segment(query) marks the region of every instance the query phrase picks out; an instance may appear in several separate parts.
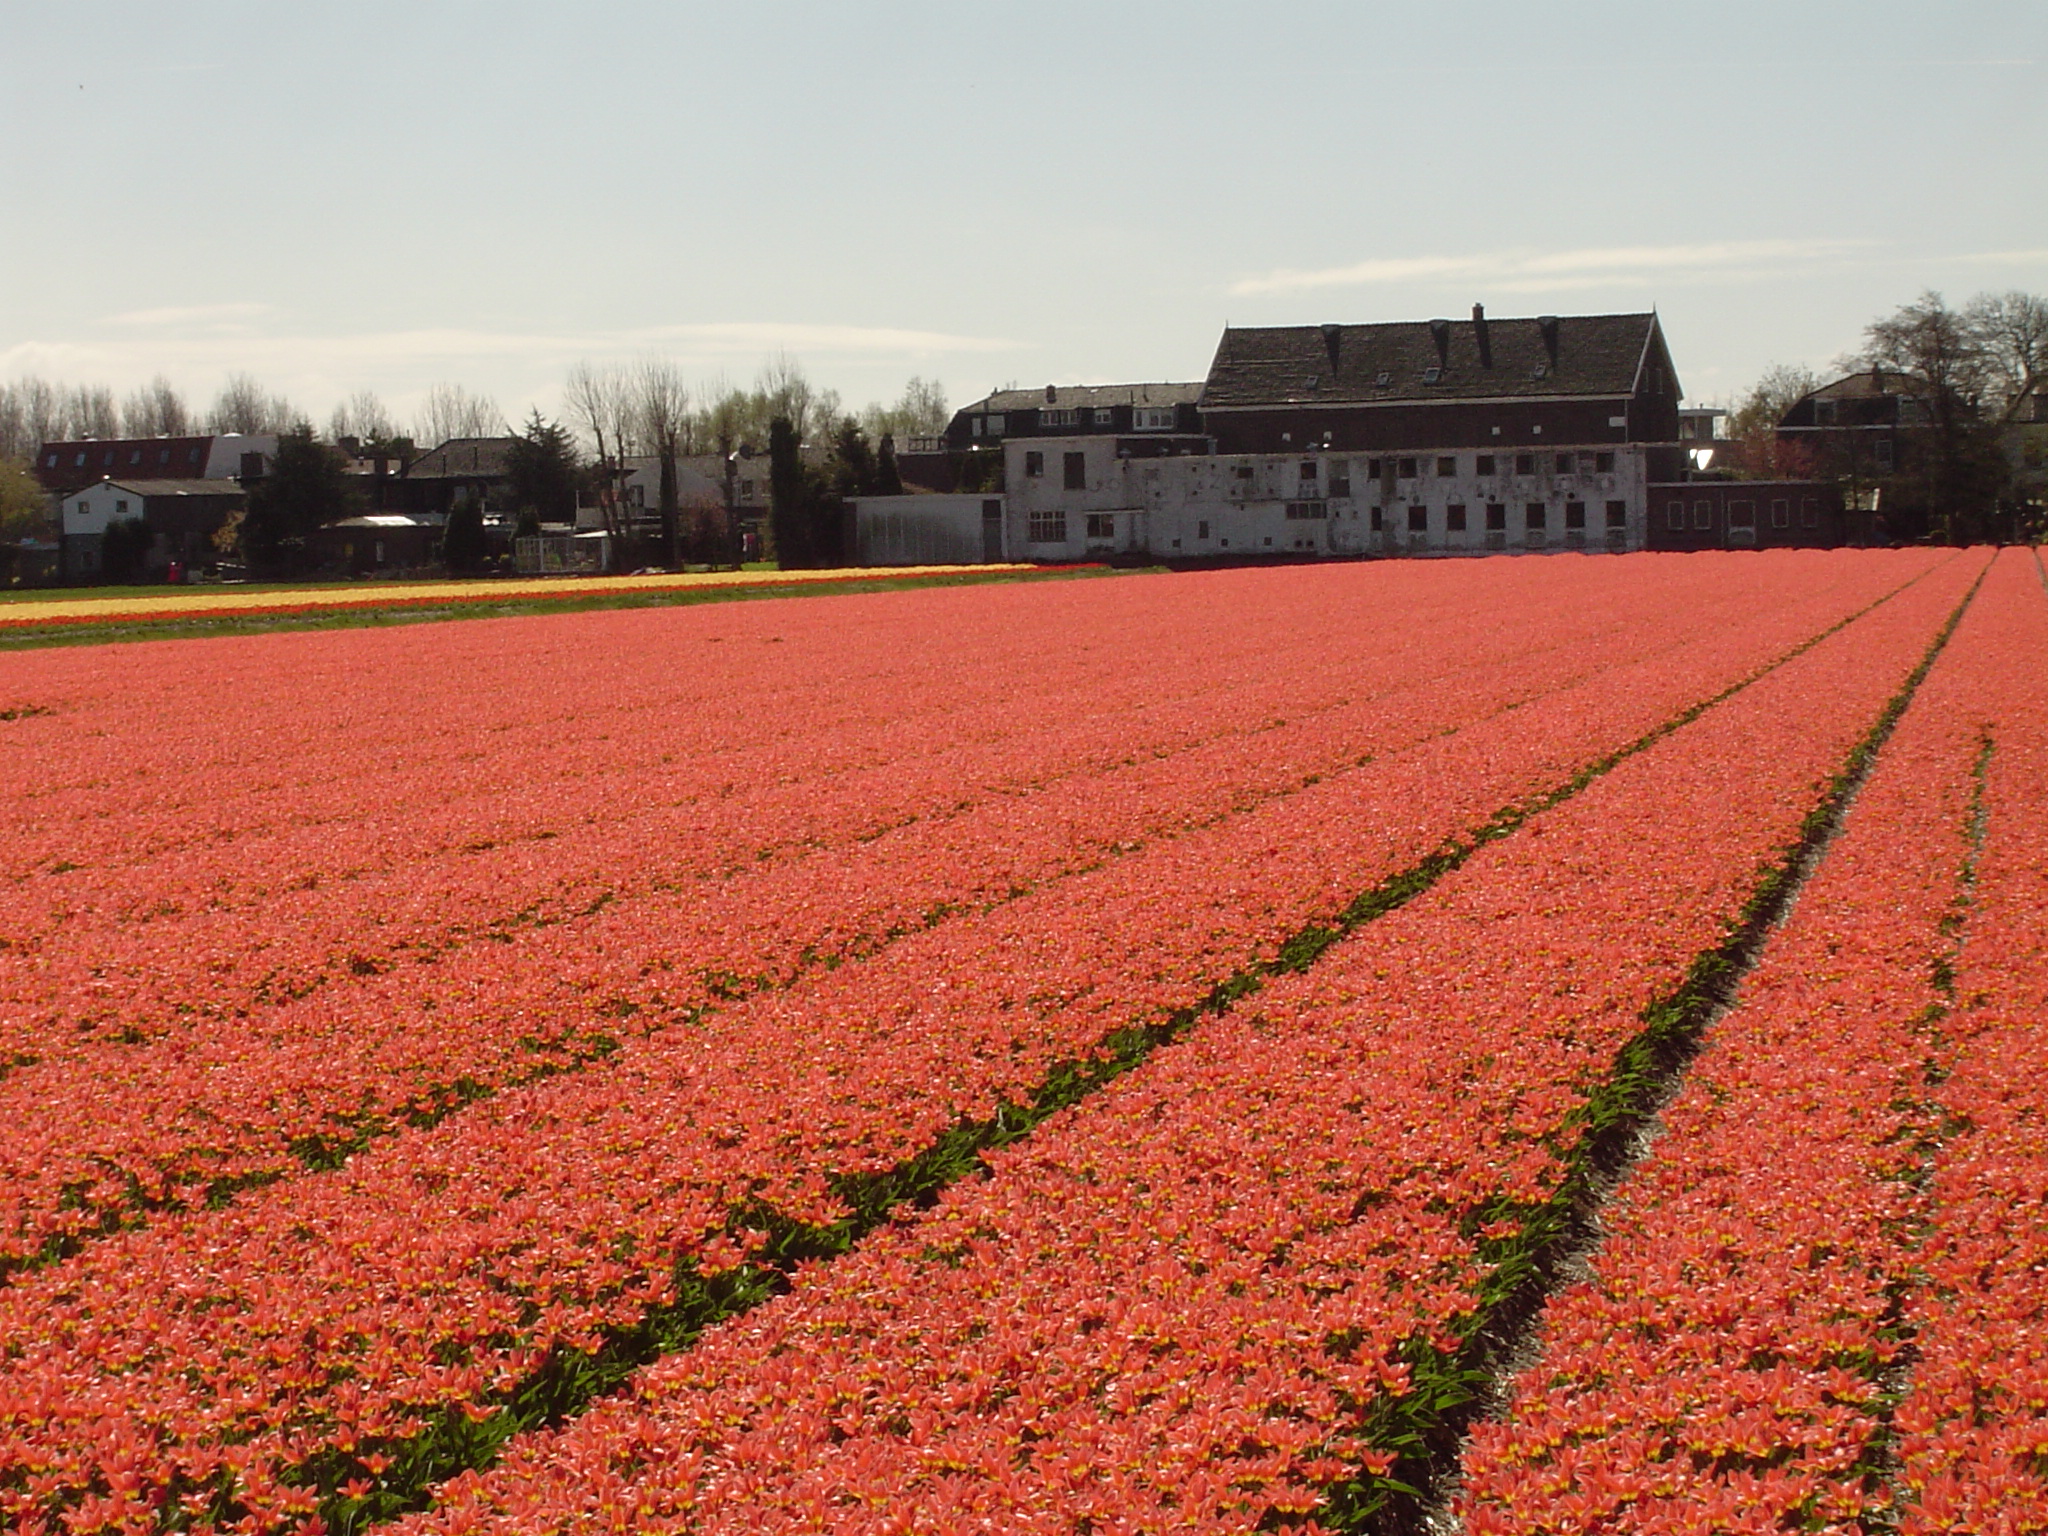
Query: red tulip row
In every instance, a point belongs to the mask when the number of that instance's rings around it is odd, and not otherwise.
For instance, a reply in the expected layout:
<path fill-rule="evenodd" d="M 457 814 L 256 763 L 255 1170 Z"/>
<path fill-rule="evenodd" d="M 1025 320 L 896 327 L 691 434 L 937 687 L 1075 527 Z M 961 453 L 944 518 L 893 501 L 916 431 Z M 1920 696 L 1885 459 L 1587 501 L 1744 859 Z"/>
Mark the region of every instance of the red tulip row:
<path fill-rule="evenodd" d="M 2011 1536 L 2048 1531 L 2048 608 L 2037 557 L 2026 577 L 2034 601 L 2000 659 L 2014 707 L 1991 721 L 1983 791 L 1983 840 L 1955 987 L 1960 1006 L 1949 1025 L 1961 1043 L 1955 1072 L 1938 1088 L 1938 1103 L 1954 1133 L 1941 1152 L 1930 1189 L 1936 1224 L 1918 1259 L 1924 1279 L 1907 1313 L 1917 1352 L 1909 1389 L 1895 1416 L 1899 1478 L 1910 1504 L 1898 1527 L 1907 1536 L 1964 1530 Z"/>
<path fill-rule="evenodd" d="M 1415 576 L 1385 576 L 1371 595 L 1405 619 L 1390 640 L 1359 593 L 1265 603 L 1257 625 L 1220 625 L 1179 587 L 1177 609 L 1132 583 L 1137 600 L 1062 609 L 958 648 L 953 667 L 1005 678 L 1001 691 L 938 681 L 923 638 L 957 594 L 911 594 L 927 605 L 823 655 L 828 622 L 769 621 L 791 644 L 709 645 L 732 618 L 663 615 L 683 633 L 648 637 L 646 615 L 597 615 L 636 651 L 593 677 L 588 653 L 535 640 L 367 700 L 355 673 L 384 680 L 395 636 L 294 636 L 295 652 L 320 642 L 327 674 L 303 676 L 313 731 L 277 724 L 292 712 L 275 682 L 244 676 L 239 645 L 207 653 L 216 663 L 166 699 L 143 676 L 98 699 L 79 675 L 43 678 L 60 707 L 9 730 L 22 793 L 0 803 L 0 841 L 23 872 L 0 897 L 0 1051 L 39 1051 L 48 1028 L 19 1033 L 59 1010 L 150 1032 L 185 1012 L 295 994 L 367 964 L 381 967 L 678 878 L 716 873 L 817 844 L 848 846 L 911 820 L 1051 787 L 1057 779 L 1197 746 L 1383 694 L 1492 671 L 1495 613 L 1526 593 L 1483 593 L 1460 612 Z M 1532 660 L 1560 641 L 1600 639 L 1633 653 L 1667 610 L 1689 611 L 1709 596 L 1697 572 L 1623 591 L 1582 571 L 1557 584 L 1568 605 L 1525 638 Z M 1872 557 L 1840 566 L 1835 589 L 1798 600 L 1815 628 L 1903 578 L 1896 561 Z M 1770 610 L 1793 594 L 1789 569 L 1735 601 L 1708 602 L 1711 619 Z M 567 732 L 592 685 L 626 699 Z M 670 682 L 678 643 L 709 676 Z M 1019 670 L 1013 655 L 1051 648 L 1060 665 Z M 1128 665 L 1124 644 L 1160 652 L 1141 670 Z M 1314 643 L 1316 666 L 1273 665 Z M 570 697 L 536 710 L 534 683 Z"/>
<path fill-rule="evenodd" d="M 825 1224 L 845 1215 L 841 1180 L 895 1169 L 966 1120 L 988 1118 L 1118 1031 L 1186 1007 L 1309 924 L 1511 801 L 1572 775 L 1723 682 L 1662 660 L 1524 706 L 998 907 L 906 939 L 874 958 L 632 1044 L 598 1069 L 500 1095 L 432 1131 L 403 1134 L 341 1168 L 116 1237 L 0 1295 L 0 1510 L 73 1530 L 146 1528 L 177 1509 L 201 1517 L 229 1482 L 251 1530 L 285 1522 L 312 1497 L 277 1484 L 291 1468 L 348 1461 L 367 1486 L 447 1413 L 480 1415 L 565 1349 L 589 1349 L 677 1295 L 677 1258 L 705 1274 L 733 1270 L 764 1240 L 734 1213 Z M 1730 893 L 1784 829 L 1755 826 L 1755 806 L 1725 791 L 1752 781 L 1758 719 L 1778 732 L 1815 697 L 1831 725 L 1760 769 L 1777 809 L 1786 783 L 1809 789 L 1846 722 L 1924 641 L 1969 574 L 1953 563 L 1682 730 L 1681 778 L 1715 817 L 1747 828 L 1710 869 L 1685 869 L 1668 945 L 1713 929 Z M 1541 917 L 1497 912 L 1514 895 L 1502 884 L 1452 927 L 1539 940 L 1570 930 L 1594 942 L 1570 968 L 1585 987 L 1653 986 L 1655 966 L 1616 982 L 1600 915 L 1571 912 L 1592 846 L 1539 866 Z M 1464 987 L 1491 980 L 1468 952 Z"/>
<path fill-rule="evenodd" d="M 2048 698 L 2047 612 L 2025 558 L 2011 554 L 1996 568 L 1888 744 L 1790 918 L 1743 987 L 1741 1004 L 1715 1025 L 1650 1150 L 1607 1207 L 1590 1275 L 1548 1305 L 1541 1357 L 1518 1379 L 1505 1417 L 1474 1429 L 1465 1455 L 1461 1515 L 1470 1534 L 1852 1529 L 1892 1519 L 1893 1490 L 1883 1474 L 1889 1378 L 1906 1357 L 1898 1312 L 1927 1205 L 1918 1189 L 1942 1125 L 1931 1084 L 1956 1062 L 1942 982 L 1954 958 L 1982 733 L 2016 725 L 2009 667 L 2021 655 L 2033 670 L 2034 711 Z"/>
<path fill-rule="evenodd" d="M 313 1158 L 486 1092 L 571 1065 L 743 989 L 788 982 L 809 962 L 865 951 L 949 908 L 986 904 L 1262 800 L 1368 755 L 1386 754 L 1572 685 L 1580 698 L 1621 687 L 1632 695 L 1631 729 L 1640 730 L 1811 634 L 1811 610 L 1799 608 L 1669 626 L 1654 646 L 1639 633 L 1622 639 L 1652 654 L 1621 667 L 1611 636 L 1590 644 L 1564 635 L 1511 671 L 1500 668 L 1424 695 L 1411 686 L 1354 704 L 1333 702 L 1304 718 L 1104 772 L 1075 774 L 1056 791 L 999 797 L 972 815 L 926 816 L 882 836 L 619 902 L 578 922 L 549 925 L 418 966 L 360 977 L 247 1018 L 234 1009 L 202 1009 L 145 1045 L 104 1030 L 47 1043 L 37 1064 L 0 1081 L 0 1257 L 17 1263 L 158 1206 L 187 1206 L 236 1185 L 283 1176 Z M 1674 641 L 1691 642 L 1685 671 L 1669 668 L 1659 650 Z M 1242 720 L 1260 703 L 1244 686 L 1226 713 Z"/>
<path fill-rule="evenodd" d="M 1585 1115 L 1645 1017 L 1741 919 L 1761 868 L 1795 842 L 1824 788 L 1921 656 L 1973 573 L 1961 572 L 1900 599 L 1629 760 L 1253 1002 L 1196 1030 L 1016 1148 L 995 1157 L 991 1180 L 956 1186 L 930 1215 L 883 1230 L 845 1261 L 801 1275 L 793 1293 L 719 1330 L 562 1430 L 517 1440 L 494 1472 L 456 1479 L 406 1531 L 769 1531 L 1239 1532 L 1315 1516 L 1330 1498 L 1368 1506 L 1459 1382 L 1444 1370 L 1487 1304 L 1516 1283 L 1516 1243 L 1571 1184 Z"/>

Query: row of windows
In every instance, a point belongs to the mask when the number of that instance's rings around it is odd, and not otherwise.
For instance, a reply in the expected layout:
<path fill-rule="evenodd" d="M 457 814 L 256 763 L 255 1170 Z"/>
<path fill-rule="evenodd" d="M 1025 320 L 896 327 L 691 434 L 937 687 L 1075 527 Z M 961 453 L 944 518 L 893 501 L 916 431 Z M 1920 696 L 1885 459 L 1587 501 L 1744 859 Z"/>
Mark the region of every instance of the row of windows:
<path fill-rule="evenodd" d="M 1548 527 L 1550 507 L 1545 502 L 1529 502 L 1523 508 L 1522 524 L 1526 531 L 1539 531 Z M 1468 529 L 1468 507 L 1454 502 L 1444 507 L 1444 527 L 1446 532 L 1462 532 Z M 1504 531 L 1508 528 L 1509 508 L 1505 503 L 1488 503 L 1484 508 L 1485 526 L 1488 531 Z M 1569 500 L 1563 506 L 1563 526 L 1567 529 L 1584 529 L 1587 525 L 1587 503 Z M 1624 529 L 1627 525 L 1627 503 L 1623 500 L 1608 500 L 1604 507 L 1605 526 L 1610 529 Z M 1428 532 L 1430 514 L 1428 506 L 1412 505 L 1406 508 L 1406 525 L 1409 532 Z M 1375 507 L 1371 513 L 1371 528 L 1381 531 L 1385 526 L 1385 509 Z"/>
<path fill-rule="evenodd" d="M 1565 451 L 1549 455 L 1522 453 L 1512 455 L 1476 454 L 1474 474 L 1482 477 L 1508 473 L 1530 476 L 1544 471 L 1559 474 L 1614 472 L 1615 456 L 1612 451 L 1584 452 Z M 1460 472 L 1458 455 L 1371 458 L 1366 461 L 1366 478 L 1379 481 L 1390 468 L 1396 479 L 1415 479 L 1431 472 L 1438 478 L 1455 478 Z M 1351 467 L 1349 460 L 1331 460 L 1328 469 L 1333 494 L 1347 494 L 1335 488 L 1340 484 L 1348 487 Z M 1303 483 L 1316 480 L 1321 472 L 1318 460 L 1302 459 L 1298 466 L 1298 479 Z M 1250 479 L 1254 472 L 1250 465 L 1236 467 L 1238 478 Z"/>
<path fill-rule="evenodd" d="M 1114 408 L 1044 407 L 1036 413 L 1039 430 L 1087 427 L 1114 427 L 1115 415 Z M 1177 424 L 1175 407 L 1134 407 L 1132 411 L 1132 429 L 1138 431 L 1172 431 Z M 1001 437 L 1009 424 L 1004 413 L 970 417 L 970 434 L 979 437 Z"/>
<path fill-rule="evenodd" d="M 1734 528 L 1753 528 L 1757 525 L 1756 503 L 1748 500 L 1730 500 L 1727 505 L 1727 524 Z M 1690 525 L 1695 530 L 1711 530 L 1716 526 L 1715 502 L 1701 498 L 1692 503 Z M 1792 525 L 1792 510 L 1789 498 L 1771 500 L 1769 507 L 1770 526 L 1776 529 L 1789 529 Z M 1681 499 L 1667 502 L 1667 528 L 1672 531 L 1685 531 L 1688 525 L 1687 506 Z M 1800 527 L 1807 529 L 1817 528 L 1820 523 L 1820 505 L 1817 497 L 1802 498 L 1799 513 Z"/>
<path fill-rule="evenodd" d="M 130 466 L 142 465 L 145 460 L 145 450 L 138 447 L 129 450 L 127 462 Z M 118 452 L 112 449 L 101 450 L 101 467 L 115 467 Z M 155 463 L 168 466 L 172 458 L 172 450 L 167 446 L 157 449 Z M 87 466 L 92 451 L 82 450 L 76 453 L 73 463 L 73 468 L 83 468 Z M 187 451 L 188 462 L 195 464 L 202 463 L 204 449 L 194 446 Z M 58 468 L 61 455 L 55 451 L 45 454 L 44 465 L 46 469 Z"/>

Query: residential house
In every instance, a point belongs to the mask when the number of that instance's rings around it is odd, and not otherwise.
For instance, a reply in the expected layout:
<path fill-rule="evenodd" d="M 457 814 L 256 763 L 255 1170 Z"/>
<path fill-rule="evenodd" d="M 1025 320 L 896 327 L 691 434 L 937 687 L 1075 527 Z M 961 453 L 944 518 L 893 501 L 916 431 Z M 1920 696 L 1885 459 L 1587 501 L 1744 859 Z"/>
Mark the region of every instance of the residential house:
<path fill-rule="evenodd" d="M 152 536 L 143 558 L 143 571 L 150 576 L 163 575 L 173 564 L 187 571 L 213 563 L 219 557 L 212 540 L 231 515 L 246 504 L 245 488 L 238 480 L 186 478 L 148 479 L 101 480 L 62 497 L 60 507 L 63 574 L 67 580 L 92 582 L 103 579 L 102 542 L 111 523 L 140 520 Z"/>

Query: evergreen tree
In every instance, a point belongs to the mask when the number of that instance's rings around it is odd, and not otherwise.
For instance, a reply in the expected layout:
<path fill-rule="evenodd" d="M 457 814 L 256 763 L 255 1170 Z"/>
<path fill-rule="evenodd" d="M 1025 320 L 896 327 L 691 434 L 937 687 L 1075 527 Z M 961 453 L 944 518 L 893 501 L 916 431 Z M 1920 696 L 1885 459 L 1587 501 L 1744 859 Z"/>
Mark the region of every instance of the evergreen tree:
<path fill-rule="evenodd" d="M 238 527 L 242 552 L 250 564 L 273 574 L 291 574 L 302 565 L 305 538 L 320 526 L 353 515 L 359 508 L 359 494 L 339 452 L 315 440 L 311 427 L 303 423 L 281 435 L 270 472 L 250 488 L 247 510 Z"/>
<path fill-rule="evenodd" d="M 484 528 L 481 500 L 469 496 L 458 502 L 450 512 L 443 536 L 442 559 L 452 572 L 470 572 L 481 568 L 489 550 Z"/>
<path fill-rule="evenodd" d="M 873 494 L 887 496 L 904 495 L 904 487 L 897 464 L 893 434 L 883 434 L 879 445 Z"/>
<path fill-rule="evenodd" d="M 559 423 L 546 421 L 535 409 L 522 433 L 514 438 L 507 451 L 506 460 L 511 502 L 524 526 L 529 512 L 535 524 L 542 522 L 574 522 L 580 461 L 571 433 Z"/>
<path fill-rule="evenodd" d="M 814 564 L 811 530 L 810 489 L 794 426 L 787 417 L 777 416 L 770 423 L 770 528 L 775 558 L 784 569 L 807 568 Z"/>

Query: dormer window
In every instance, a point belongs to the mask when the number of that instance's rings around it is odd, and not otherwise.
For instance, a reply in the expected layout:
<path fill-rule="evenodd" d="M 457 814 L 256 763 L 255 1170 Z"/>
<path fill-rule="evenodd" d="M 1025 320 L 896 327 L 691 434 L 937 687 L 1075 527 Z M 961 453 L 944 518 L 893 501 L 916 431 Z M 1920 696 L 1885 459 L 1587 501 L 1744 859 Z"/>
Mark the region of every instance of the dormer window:
<path fill-rule="evenodd" d="M 1531 377 L 1535 379 L 1545 378 L 1549 370 L 1547 363 L 1539 362 L 1532 367 Z"/>
<path fill-rule="evenodd" d="M 1440 382 L 1443 372 L 1442 368 L 1435 366 L 1430 366 L 1423 371 L 1423 383 L 1432 385 Z"/>
<path fill-rule="evenodd" d="M 1390 372 L 1382 371 L 1376 375 L 1375 382 L 1376 387 L 1386 388 L 1392 384 L 1392 376 Z"/>

